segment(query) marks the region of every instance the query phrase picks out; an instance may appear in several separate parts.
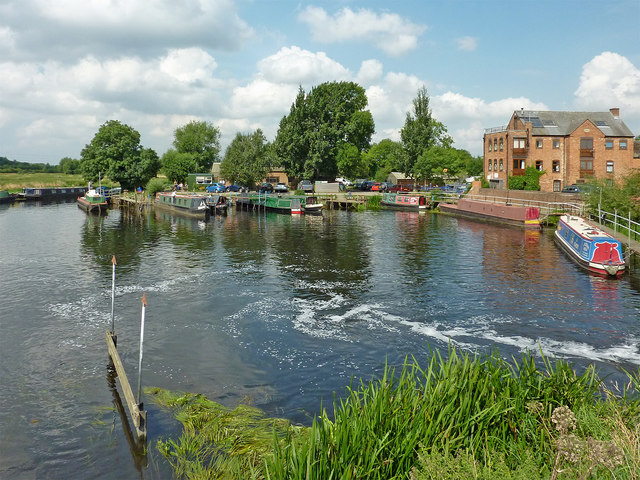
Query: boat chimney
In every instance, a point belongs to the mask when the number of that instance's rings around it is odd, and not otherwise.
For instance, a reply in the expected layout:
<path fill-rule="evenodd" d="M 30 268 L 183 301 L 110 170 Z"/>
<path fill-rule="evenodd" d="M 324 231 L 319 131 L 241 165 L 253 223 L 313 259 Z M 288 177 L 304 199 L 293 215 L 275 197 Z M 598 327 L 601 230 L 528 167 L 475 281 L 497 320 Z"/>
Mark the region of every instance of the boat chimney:
<path fill-rule="evenodd" d="M 614 119 L 619 119 L 620 111 L 621 110 L 617 107 L 613 107 L 615 108 L 610 108 L 610 113 L 613 115 Z"/>

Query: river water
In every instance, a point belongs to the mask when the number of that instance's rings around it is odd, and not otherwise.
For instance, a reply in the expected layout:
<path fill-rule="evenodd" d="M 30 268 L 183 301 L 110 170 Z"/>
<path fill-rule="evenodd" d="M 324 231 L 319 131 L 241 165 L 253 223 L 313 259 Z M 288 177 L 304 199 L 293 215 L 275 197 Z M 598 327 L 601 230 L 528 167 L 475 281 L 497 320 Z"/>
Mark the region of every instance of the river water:
<path fill-rule="evenodd" d="M 117 258 L 115 324 L 120 355 L 136 390 L 142 294 L 146 294 L 143 385 L 203 393 L 227 406 L 247 401 L 277 416 L 308 424 L 322 405 L 331 409 L 333 393 L 342 394 L 352 378 L 368 380 L 383 369 L 386 362 L 399 366 L 407 355 L 425 364 L 431 348 L 445 353 L 450 343 L 470 352 L 488 352 L 497 347 L 505 358 L 525 350 L 565 356 L 580 370 L 593 361 L 610 380 L 622 379 L 621 368 L 636 369 L 640 366 L 640 270 L 638 261 L 620 281 L 596 278 L 578 269 L 553 243 L 552 231 L 536 233 L 431 214 L 399 212 L 326 212 L 321 216 L 290 216 L 233 211 L 227 218 L 213 218 L 206 223 L 164 214 L 129 215 L 113 209 L 106 217 L 88 216 L 73 203 L 0 205 L 0 477 L 4 479 L 100 478 L 104 479 L 171 478 L 170 468 L 154 448 L 157 439 L 179 434 L 179 426 L 168 413 L 148 402 L 148 455 L 136 456 L 116 407 L 118 394 L 107 374 L 108 357 L 104 332 L 111 327 L 111 256 Z"/>

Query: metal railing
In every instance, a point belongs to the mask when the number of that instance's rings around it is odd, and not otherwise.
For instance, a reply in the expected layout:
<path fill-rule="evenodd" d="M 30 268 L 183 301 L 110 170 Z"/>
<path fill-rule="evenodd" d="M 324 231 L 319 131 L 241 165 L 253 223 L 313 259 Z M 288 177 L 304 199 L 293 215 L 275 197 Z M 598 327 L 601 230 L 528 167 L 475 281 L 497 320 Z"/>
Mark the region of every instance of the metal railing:
<path fill-rule="evenodd" d="M 640 223 L 631 219 L 631 211 L 628 212 L 627 216 L 621 215 L 618 212 L 616 208 L 613 213 L 605 211 L 603 211 L 599 206 L 596 219 L 596 212 L 590 212 L 589 217 L 597 221 L 601 224 L 628 238 L 629 240 L 640 241 Z"/>

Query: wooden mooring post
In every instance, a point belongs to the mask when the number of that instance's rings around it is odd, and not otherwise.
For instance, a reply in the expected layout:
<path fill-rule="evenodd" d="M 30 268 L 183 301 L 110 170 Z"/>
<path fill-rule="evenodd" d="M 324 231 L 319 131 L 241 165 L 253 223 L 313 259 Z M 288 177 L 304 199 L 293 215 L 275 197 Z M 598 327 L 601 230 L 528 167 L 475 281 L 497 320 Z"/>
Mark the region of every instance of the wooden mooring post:
<path fill-rule="evenodd" d="M 109 356 L 116 374 L 120 381 L 120 383 L 137 435 L 138 439 L 146 439 L 146 412 L 143 408 L 143 402 L 141 402 L 141 375 L 142 353 L 142 347 L 144 323 L 144 314 L 146 306 L 146 295 L 143 293 L 142 302 L 142 312 L 141 329 L 138 386 L 138 399 L 135 398 L 123 365 L 116 347 L 117 343 L 117 337 L 114 332 L 115 328 L 113 315 L 114 309 L 115 287 L 115 272 L 116 260 L 114 255 L 112 261 L 113 265 L 112 298 L 112 321 L 111 330 L 106 330 L 106 340 Z"/>

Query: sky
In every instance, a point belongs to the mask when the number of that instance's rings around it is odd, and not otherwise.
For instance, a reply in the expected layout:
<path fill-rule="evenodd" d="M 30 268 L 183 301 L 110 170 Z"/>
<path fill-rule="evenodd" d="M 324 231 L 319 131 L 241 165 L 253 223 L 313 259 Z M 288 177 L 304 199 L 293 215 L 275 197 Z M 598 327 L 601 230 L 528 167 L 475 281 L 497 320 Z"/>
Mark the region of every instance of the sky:
<path fill-rule="evenodd" d="M 481 156 L 484 129 L 505 125 L 514 110 L 606 111 L 615 106 L 634 135 L 640 134 L 640 0 L 406 0 L 395 2 L 372 0 L 289 1 L 271 0 L 0 0 L 0 155 L 18 161 L 56 164 L 64 157 L 78 158 L 103 123 L 117 119 L 140 132 L 142 146 L 152 148 L 161 156 L 172 146 L 174 130 L 193 120 L 209 122 L 220 129 L 222 152 L 238 132 L 249 133 L 261 128 L 269 141 L 274 140 L 281 117 L 288 114 L 300 86 L 307 92 L 325 81 L 353 81 L 365 88 L 376 129 L 373 140 L 400 140 L 400 131 L 420 87 L 427 88 L 433 117 L 445 125 L 455 146 Z"/>

